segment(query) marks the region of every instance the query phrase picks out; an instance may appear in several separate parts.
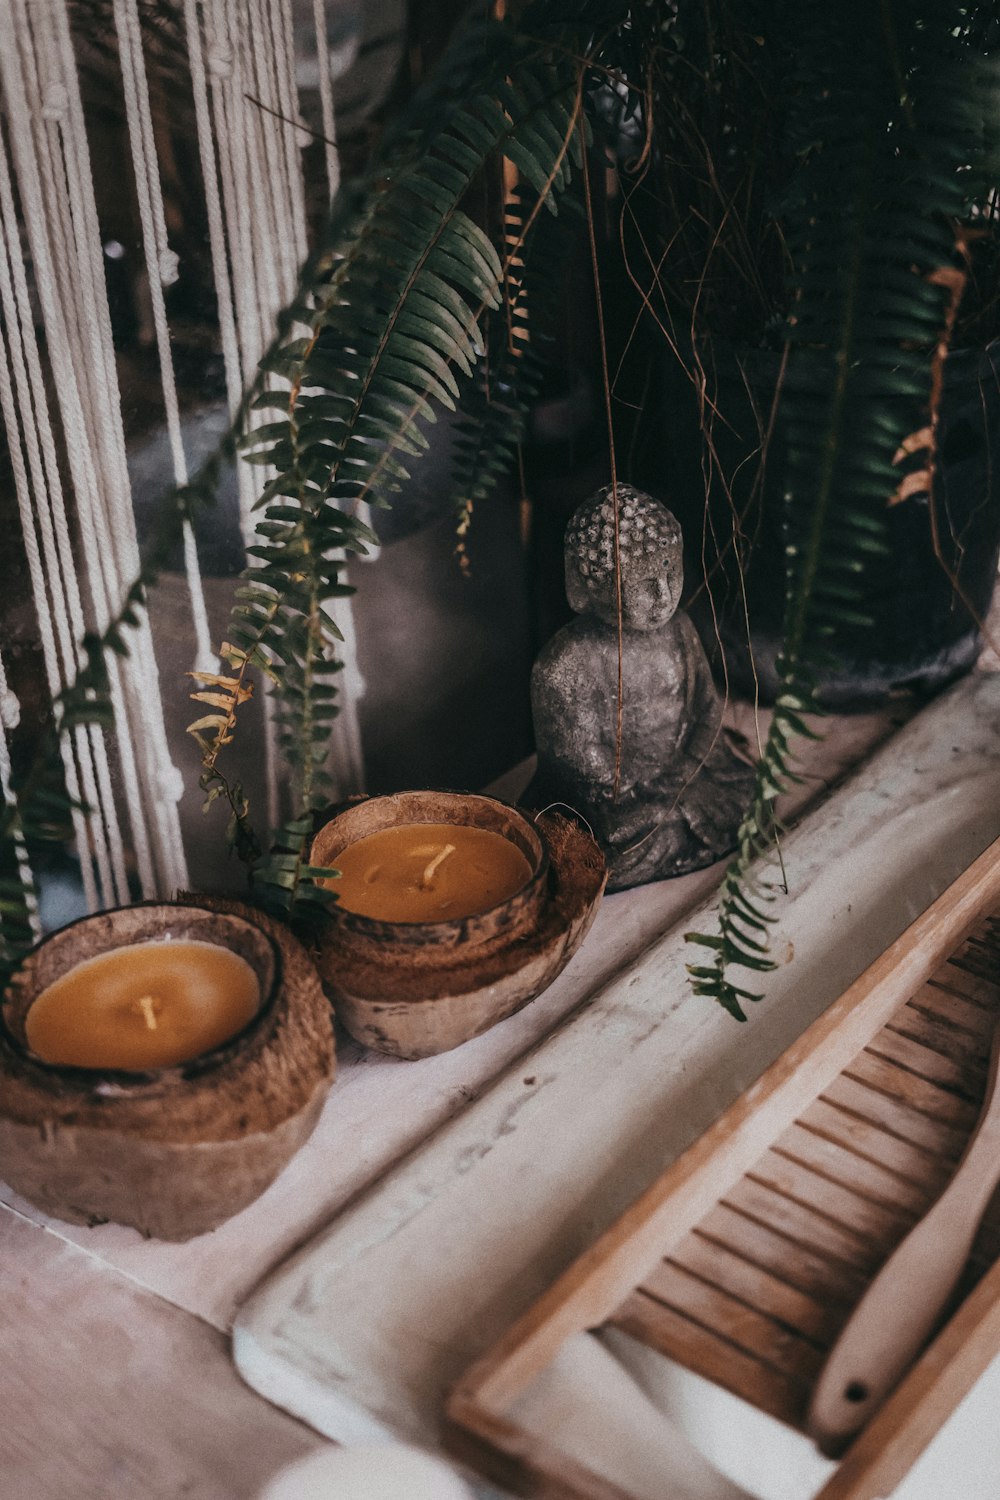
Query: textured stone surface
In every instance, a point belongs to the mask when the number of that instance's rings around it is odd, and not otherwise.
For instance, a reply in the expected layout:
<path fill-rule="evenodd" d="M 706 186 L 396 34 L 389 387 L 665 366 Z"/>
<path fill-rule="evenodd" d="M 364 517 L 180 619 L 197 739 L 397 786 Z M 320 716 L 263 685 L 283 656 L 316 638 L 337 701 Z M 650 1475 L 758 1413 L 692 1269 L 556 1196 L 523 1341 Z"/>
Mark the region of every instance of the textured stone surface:
<path fill-rule="evenodd" d="M 586 816 L 605 852 L 610 868 L 609 891 L 698 870 L 731 850 L 752 783 L 752 770 L 734 754 L 722 730 L 722 706 L 698 635 L 679 605 L 682 582 L 682 545 L 679 524 L 664 506 L 636 489 L 618 485 L 618 544 L 611 487 L 584 502 L 567 527 L 565 554 L 567 597 L 578 617 L 555 636 L 536 663 L 532 677 L 532 704 L 540 768 L 529 797 L 538 806 L 557 798 Z M 621 578 L 621 651 L 619 647 L 616 550 Z"/>

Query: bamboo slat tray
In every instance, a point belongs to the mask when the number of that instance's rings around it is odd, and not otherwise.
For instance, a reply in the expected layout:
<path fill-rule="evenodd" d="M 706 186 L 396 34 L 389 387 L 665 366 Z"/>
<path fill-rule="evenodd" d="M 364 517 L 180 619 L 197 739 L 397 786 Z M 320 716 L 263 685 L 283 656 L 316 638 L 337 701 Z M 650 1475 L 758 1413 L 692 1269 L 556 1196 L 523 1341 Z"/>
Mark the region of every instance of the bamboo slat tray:
<path fill-rule="evenodd" d="M 614 1326 L 802 1431 L 811 1391 L 829 1349 L 878 1268 L 945 1186 L 980 1110 L 992 1032 L 1000 1017 L 1000 845 L 992 845 L 625 1213 L 464 1377 L 452 1394 L 448 1410 L 455 1447 L 501 1481 L 529 1495 L 625 1500 L 626 1494 L 513 1422 L 509 1407 L 575 1333 Z M 1000 1211 L 995 1200 L 982 1223 L 952 1315 L 899 1386 L 850 1447 L 816 1500 L 870 1500 L 890 1493 L 1000 1348 Z"/>

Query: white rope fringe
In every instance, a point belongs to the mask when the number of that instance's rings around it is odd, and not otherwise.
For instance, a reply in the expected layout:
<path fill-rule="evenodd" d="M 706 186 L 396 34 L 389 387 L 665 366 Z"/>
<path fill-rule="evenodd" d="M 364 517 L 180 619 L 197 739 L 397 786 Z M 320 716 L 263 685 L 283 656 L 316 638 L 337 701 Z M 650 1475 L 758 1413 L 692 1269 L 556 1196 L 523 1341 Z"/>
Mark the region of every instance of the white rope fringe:
<path fill-rule="evenodd" d="M 0 793 L 6 806 L 13 801 L 11 776 L 12 769 L 7 736 L 17 727 L 19 717 L 19 706 L 17 698 L 8 686 L 2 655 L 0 655 Z M 31 866 L 23 834 L 19 828 L 15 832 L 14 839 L 18 874 L 24 894 L 24 902 L 31 932 L 35 942 L 42 936 Z"/>
<path fill-rule="evenodd" d="M 336 129 L 330 59 L 330 50 L 327 32 L 325 7 L 324 0 L 313 0 L 313 14 L 318 72 L 318 87 L 320 99 L 329 200 L 332 205 L 340 186 L 340 169 L 339 154 L 336 144 Z"/>
<path fill-rule="evenodd" d="M 112 623 L 140 566 L 103 252 L 69 13 L 70 0 L 0 0 L 0 413 L 7 429 L 13 479 L 48 691 L 54 702 L 82 668 L 85 631 L 103 632 Z M 300 119 L 292 0 L 182 0 L 229 410 L 234 414 L 296 286 L 309 241 L 301 149 L 310 139 Z M 149 618 L 141 609 L 127 657 L 106 653 L 114 730 L 80 725 L 61 737 L 60 750 L 87 904 L 92 909 L 131 900 L 133 875 L 144 897 L 167 896 L 188 880 L 177 805 L 182 780 L 169 755 Z M 187 483 L 188 470 L 164 289 L 178 279 L 179 259 L 169 243 L 138 0 L 112 0 L 126 117 L 162 390 L 164 420 L 175 481 Z M 331 763 L 339 794 L 363 789 L 362 756 L 357 706 L 363 691 L 348 600 L 337 600 L 334 611 L 347 641 Z M 331 202 L 340 179 L 324 0 L 312 0 L 326 171 Z M 198 670 L 217 670 L 193 530 L 184 523 L 183 542 Z M 238 463 L 240 526 L 245 544 L 255 537 L 257 485 L 273 475 Z M 7 740 L 19 710 L 0 661 L 0 784 L 9 793 L 10 759 Z M 268 814 L 273 826 L 281 821 L 281 791 L 271 704 L 265 693 Z M 26 851 L 17 847 L 22 879 L 31 887 Z"/>
<path fill-rule="evenodd" d="M 127 118 L 160 369 L 166 423 L 176 484 L 185 485 L 188 475 L 164 294 L 164 287 L 178 280 L 178 256 L 169 248 L 143 52 L 137 0 L 113 0 Z M 219 662 L 213 651 L 194 534 L 190 521 L 184 520 L 183 545 L 196 645 L 195 671 L 217 672 Z"/>
<path fill-rule="evenodd" d="M 216 272 L 230 408 L 234 411 L 274 332 L 279 311 L 292 299 L 308 241 L 299 147 L 302 143 L 295 80 L 291 8 L 286 0 L 185 0 L 185 14 L 214 268 Z M 353 651 L 350 647 L 340 679 L 341 712 L 334 726 L 331 766 L 340 796 L 364 787 L 357 705 L 364 687 Z M 274 470 L 239 466 L 240 506 L 245 543 L 254 538 L 256 484 L 268 482 Z M 280 821 L 279 789 L 269 693 L 263 699 L 268 728 L 268 815 L 272 826 Z M 349 603 L 338 599 L 336 619 L 348 643 L 354 640 Z M 269 420 L 267 412 L 250 414 L 251 426 Z M 285 388 L 287 383 L 273 376 L 271 386 Z"/>
<path fill-rule="evenodd" d="M 65 1 L 40 6 L 14 0 L 0 9 L 0 64 L 9 136 L 62 429 L 94 627 L 106 630 L 139 566 L 102 253 L 83 116 Z M 167 754 L 157 671 L 147 619 L 141 618 L 130 657 L 121 660 L 108 653 L 108 674 L 116 727 L 117 762 L 142 894 L 160 895 L 187 881 L 175 800 L 178 778 Z M 85 736 L 92 755 L 81 764 L 95 856 L 102 876 L 101 900 L 129 900 L 124 841 L 104 737 L 92 729 Z M 52 610 L 57 576 L 77 573 L 62 487 L 51 496 L 55 529 L 63 538 L 57 571 L 55 553 L 48 557 L 44 592 L 35 596 L 39 619 Z M 30 309 L 20 328 L 34 341 Z M 41 405 L 45 386 L 40 384 L 34 398 Z M 80 618 L 74 622 L 74 638 L 80 639 Z M 101 866 L 110 861 L 110 881 Z"/>

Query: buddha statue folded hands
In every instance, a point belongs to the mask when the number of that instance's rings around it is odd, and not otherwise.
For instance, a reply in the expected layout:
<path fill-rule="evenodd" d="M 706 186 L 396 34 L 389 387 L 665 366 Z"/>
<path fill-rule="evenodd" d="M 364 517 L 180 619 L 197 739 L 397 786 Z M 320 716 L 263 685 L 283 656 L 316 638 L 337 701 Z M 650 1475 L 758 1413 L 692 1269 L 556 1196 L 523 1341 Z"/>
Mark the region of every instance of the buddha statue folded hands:
<path fill-rule="evenodd" d="M 665 506 L 637 490 L 618 485 L 618 560 L 621 582 L 621 709 L 619 725 L 619 656 L 614 497 L 610 486 L 579 507 L 566 529 L 565 554 L 567 598 L 577 617 L 554 637 L 536 662 L 532 676 L 532 704 L 540 768 L 528 796 L 537 805 L 556 800 L 569 804 L 587 819 L 605 852 L 610 868 L 609 891 L 693 871 L 730 852 L 753 785 L 753 769 L 735 754 L 722 727 L 722 707 L 701 642 L 688 616 L 678 609 L 682 583 L 682 545 L 679 525 Z"/>

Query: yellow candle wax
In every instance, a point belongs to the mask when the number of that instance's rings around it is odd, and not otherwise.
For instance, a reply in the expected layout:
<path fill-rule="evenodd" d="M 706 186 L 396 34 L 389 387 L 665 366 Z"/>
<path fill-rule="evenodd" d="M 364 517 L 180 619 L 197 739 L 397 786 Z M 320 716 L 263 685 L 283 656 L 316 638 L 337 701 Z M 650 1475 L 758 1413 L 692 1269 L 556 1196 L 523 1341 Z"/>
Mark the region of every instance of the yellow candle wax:
<path fill-rule="evenodd" d="M 141 1070 L 181 1064 L 219 1045 L 241 1030 L 258 1011 L 261 999 L 257 978 L 249 963 L 224 947 L 200 941 L 179 940 L 129 944 L 81 962 L 42 991 L 26 1013 L 25 1032 L 28 1048 L 45 1062 L 83 1067 Z"/>
<path fill-rule="evenodd" d="M 473 915 L 489 910 L 519 891 L 532 876 L 531 864 L 519 847 L 501 834 L 475 826 L 432 823 L 403 824 L 363 837 L 340 852 L 333 861 L 341 877 L 328 882 L 346 909 L 360 915 L 392 922 L 432 922 Z"/>

